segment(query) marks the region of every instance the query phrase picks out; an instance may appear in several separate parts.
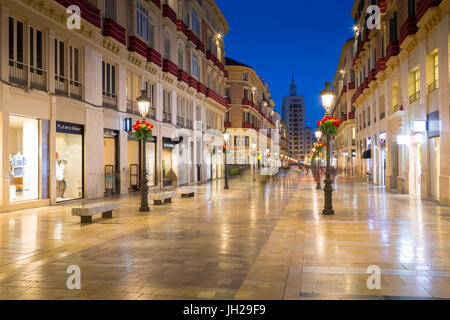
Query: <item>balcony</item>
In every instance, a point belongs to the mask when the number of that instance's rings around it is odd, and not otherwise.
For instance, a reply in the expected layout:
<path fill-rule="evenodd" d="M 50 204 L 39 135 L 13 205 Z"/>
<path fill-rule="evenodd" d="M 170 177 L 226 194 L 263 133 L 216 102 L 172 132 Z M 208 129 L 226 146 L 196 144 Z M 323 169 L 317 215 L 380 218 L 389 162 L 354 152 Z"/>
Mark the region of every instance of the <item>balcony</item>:
<path fill-rule="evenodd" d="M 243 123 L 243 128 L 245 128 L 252 129 L 253 127 L 254 126 L 250 123 L 246 122 Z"/>
<path fill-rule="evenodd" d="M 204 53 L 206 53 L 205 45 L 204 45 L 202 41 L 198 40 L 196 45 L 196 49 Z"/>
<path fill-rule="evenodd" d="M 44 70 L 32 67 L 31 69 L 30 67 L 30 88 L 43 91 L 47 91 L 47 72 Z"/>
<path fill-rule="evenodd" d="M 412 17 L 408 17 L 402 26 L 400 30 L 400 44 L 402 44 L 407 37 L 411 35 L 413 35 L 417 32 L 416 17 L 414 16 Z"/>
<path fill-rule="evenodd" d="M 197 45 L 198 40 L 196 35 L 195 34 L 192 30 L 188 29 L 186 33 L 187 37 L 188 35 L 188 40 L 192 42 L 195 45 Z"/>
<path fill-rule="evenodd" d="M 186 128 L 191 129 L 192 131 L 193 127 L 193 121 L 189 119 L 186 119 Z"/>
<path fill-rule="evenodd" d="M 388 46 L 386 50 L 386 57 L 385 61 L 387 62 L 391 57 L 396 56 L 399 54 L 400 50 L 400 46 L 398 41 L 392 41 Z"/>
<path fill-rule="evenodd" d="M 127 102 L 127 113 L 132 114 L 138 114 L 137 109 L 136 103 L 133 101 L 128 99 Z"/>
<path fill-rule="evenodd" d="M 197 86 L 197 90 L 198 92 L 203 94 L 204 96 L 206 93 L 206 89 L 205 85 L 204 85 L 200 82 L 198 82 Z"/>
<path fill-rule="evenodd" d="M 372 69 L 369 74 L 368 79 L 368 84 L 372 83 L 371 82 L 376 80 L 376 69 Z"/>
<path fill-rule="evenodd" d="M 104 20 L 103 29 L 103 36 L 108 37 L 110 37 L 114 39 L 120 43 L 126 46 L 126 32 L 125 28 L 124 28 L 118 24 L 113 20 L 109 18 L 105 18 Z"/>
<path fill-rule="evenodd" d="M 386 13 L 387 6 L 386 4 L 386 0 L 379 0 L 378 6 L 380 7 L 380 12 L 382 13 Z"/>
<path fill-rule="evenodd" d="M 243 99 L 242 102 L 243 105 L 248 106 L 252 106 L 253 104 L 250 100 L 246 99 Z"/>
<path fill-rule="evenodd" d="M 385 58 L 379 58 L 376 64 L 375 73 L 376 76 L 379 72 L 386 70 Z"/>
<path fill-rule="evenodd" d="M 76 81 L 70 80 L 69 92 L 69 96 L 72 98 L 79 100 L 82 100 L 82 85 L 80 82 Z"/>
<path fill-rule="evenodd" d="M 178 78 L 178 70 L 177 65 L 170 60 L 168 59 L 164 59 L 163 62 L 163 72 L 166 72 L 171 74 Z"/>
<path fill-rule="evenodd" d="M 152 63 L 161 68 L 162 67 L 162 63 L 161 54 L 152 48 L 147 48 L 146 52 L 147 60 L 148 62 Z"/>
<path fill-rule="evenodd" d="M 351 91 L 349 90 L 354 90 L 356 87 L 355 82 L 352 82 L 348 84 L 348 90 Z"/>
<path fill-rule="evenodd" d="M 188 73 L 183 70 L 179 69 L 178 72 L 178 81 L 181 81 L 187 84 L 188 86 L 189 84 L 189 79 L 190 81 Z"/>
<path fill-rule="evenodd" d="M 439 80 L 436 80 L 434 81 L 430 84 L 428 86 L 428 93 L 431 93 L 438 89 L 439 89 Z"/>
<path fill-rule="evenodd" d="M 175 26 L 177 26 L 177 16 L 174 10 L 167 4 L 163 4 L 163 17 L 165 17 L 172 21 Z"/>
<path fill-rule="evenodd" d="M 181 117 L 177 116 L 177 121 L 176 123 L 177 127 L 184 128 L 185 124 L 185 121 L 183 117 Z"/>
<path fill-rule="evenodd" d="M 420 98 L 420 91 L 418 91 L 409 96 L 409 103 L 411 104 L 419 100 Z"/>
<path fill-rule="evenodd" d="M 17 84 L 23 86 L 27 86 L 28 84 L 28 66 L 20 62 L 9 60 L 9 82 Z"/>
<path fill-rule="evenodd" d="M 72 5 L 77 5 L 80 9 L 81 17 L 88 22 L 94 26 L 100 29 L 101 27 L 101 10 L 89 3 L 89 1 L 85 0 L 54 0 L 58 3 L 67 8 Z"/>
<path fill-rule="evenodd" d="M 218 103 L 224 106 L 225 107 L 227 107 L 227 103 L 225 99 L 226 98 L 224 98 L 212 90 L 208 88 L 207 90 L 206 88 L 206 96 L 209 97 Z"/>
<path fill-rule="evenodd" d="M 224 127 L 227 128 L 231 128 L 232 127 L 232 123 L 230 122 L 224 122 Z"/>
<path fill-rule="evenodd" d="M 355 118 L 355 112 L 352 112 L 348 113 L 348 120 L 354 120 Z"/>
<path fill-rule="evenodd" d="M 187 27 L 183 20 L 177 20 L 177 31 L 181 32 L 182 33 L 187 36 L 188 36 L 187 33 L 188 28 Z"/>
<path fill-rule="evenodd" d="M 68 79 L 60 76 L 55 75 L 55 94 L 61 96 L 69 96 L 69 90 Z"/>
<path fill-rule="evenodd" d="M 115 110 L 117 110 L 117 98 L 116 94 L 103 91 L 105 92 L 102 92 L 103 103 L 103 107 Z"/>
<path fill-rule="evenodd" d="M 198 83 L 196 79 L 194 77 L 190 76 L 189 79 L 189 86 L 197 90 Z"/>
<path fill-rule="evenodd" d="M 438 7 L 441 1 L 439 0 L 419 0 L 418 4 L 417 5 L 417 22 L 421 21 L 420 20 L 430 8 L 434 7 Z"/>
<path fill-rule="evenodd" d="M 172 114 L 169 112 L 163 111 L 163 122 L 166 123 L 171 123 L 172 119 Z"/>
<path fill-rule="evenodd" d="M 341 119 L 341 121 L 342 123 L 346 121 L 347 121 L 347 114 L 344 114 Z"/>
<path fill-rule="evenodd" d="M 161 1 L 159 0 L 151 0 L 151 1 L 157 8 L 161 9 Z"/>
<path fill-rule="evenodd" d="M 140 55 L 146 58 L 147 58 L 147 47 L 145 43 L 137 37 L 135 36 L 130 36 L 129 39 L 129 46 L 128 50 L 131 52 L 135 52 Z"/>

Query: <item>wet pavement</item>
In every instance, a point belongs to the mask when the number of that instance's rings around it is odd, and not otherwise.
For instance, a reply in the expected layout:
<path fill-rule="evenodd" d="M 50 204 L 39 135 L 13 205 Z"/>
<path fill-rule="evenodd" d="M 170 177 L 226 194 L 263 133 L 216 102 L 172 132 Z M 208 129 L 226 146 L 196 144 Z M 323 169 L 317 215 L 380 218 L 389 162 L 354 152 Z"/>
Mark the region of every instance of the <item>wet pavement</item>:
<path fill-rule="evenodd" d="M 119 198 L 121 209 L 115 211 L 112 219 L 95 218 L 93 224 L 81 225 L 78 217 L 72 217 L 69 209 L 77 203 L 0 214 L 0 299 L 377 299 L 450 298 L 450 208 L 409 196 L 388 192 L 383 188 L 368 185 L 351 178 L 338 177 L 334 194 L 335 216 L 322 216 L 323 191 L 316 191 L 312 177 L 293 171 L 263 183 L 239 178 L 230 180 L 230 190 L 223 191 L 223 180 L 200 185 L 195 198 L 174 199 L 173 203 L 157 207 L 151 205 L 151 213 L 138 213 L 139 194 Z M 67 290 L 67 268 L 71 265 L 79 266 L 81 273 L 81 290 Z M 378 266 L 381 271 L 381 289 L 370 290 L 367 286 L 368 266 Z"/>

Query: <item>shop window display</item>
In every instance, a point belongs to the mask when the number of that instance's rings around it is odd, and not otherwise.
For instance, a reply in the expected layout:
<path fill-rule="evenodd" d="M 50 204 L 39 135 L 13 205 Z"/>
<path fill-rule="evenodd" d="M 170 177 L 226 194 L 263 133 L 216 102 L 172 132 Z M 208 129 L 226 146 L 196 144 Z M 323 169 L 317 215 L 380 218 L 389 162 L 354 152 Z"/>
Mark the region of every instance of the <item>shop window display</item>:
<path fill-rule="evenodd" d="M 9 175 L 10 185 L 10 202 L 18 202 L 31 200 L 35 200 L 39 198 L 39 120 L 34 119 L 10 116 L 9 139 L 9 155 L 10 171 Z"/>
<path fill-rule="evenodd" d="M 83 144 L 82 127 L 77 125 L 72 125 L 60 123 L 57 123 L 56 144 L 56 193 L 57 201 L 65 201 L 83 198 Z"/>

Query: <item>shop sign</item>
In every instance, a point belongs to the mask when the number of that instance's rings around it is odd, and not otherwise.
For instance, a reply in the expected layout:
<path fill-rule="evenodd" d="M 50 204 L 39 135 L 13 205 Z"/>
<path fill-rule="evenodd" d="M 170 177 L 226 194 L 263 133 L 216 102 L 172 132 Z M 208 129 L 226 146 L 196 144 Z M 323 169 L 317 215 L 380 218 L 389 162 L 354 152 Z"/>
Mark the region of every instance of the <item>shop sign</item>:
<path fill-rule="evenodd" d="M 183 141 L 183 137 L 180 137 L 178 142 L 170 138 L 163 137 L 163 148 L 170 149 L 176 148 L 174 147 L 179 144 Z"/>
<path fill-rule="evenodd" d="M 132 119 L 130 118 L 125 118 L 125 132 L 132 132 Z"/>
<path fill-rule="evenodd" d="M 64 133 L 71 134 L 81 135 L 84 133 L 84 129 L 83 125 L 69 123 L 65 122 L 57 121 L 56 124 L 56 132 L 60 133 Z"/>
<path fill-rule="evenodd" d="M 104 129 L 104 138 L 112 138 L 112 139 L 116 137 L 117 137 L 118 133 L 116 130 L 108 129 Z"/>
<path fill-rule="evenodd" d="M 427 117 L 428 119 L 427 123 L 428 125 L 428 138 L 432 138 L 439 137 L 440 135 L 440 128 L 439 111 L 437 111 L 430 114 L 429 113 Z"/>

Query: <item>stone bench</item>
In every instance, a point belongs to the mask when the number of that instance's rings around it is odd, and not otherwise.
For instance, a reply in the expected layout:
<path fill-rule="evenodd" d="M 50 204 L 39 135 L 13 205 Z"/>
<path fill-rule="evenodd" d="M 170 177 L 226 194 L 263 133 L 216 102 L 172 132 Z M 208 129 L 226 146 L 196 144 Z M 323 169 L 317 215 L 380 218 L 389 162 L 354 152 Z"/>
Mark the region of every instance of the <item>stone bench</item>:
<path fill-rule="evenodd" d="M 117 202 L 102 202 L 100 203 L 96 203 L 84 205 L 80 207 L 76 207 L 72 208 L 72 216 L 77 216 L 81 217 L 81 223 L 92 223 L 92 216 L 102 213 L 102 218 L 112 218 L 112 211 L 119 208 L 120 204 Z"/>
<path fill-rule="evenodd" d="M 154 205 L 161 205 L 164 203 L 170 203 L 172 202 L 172 198 L 175 198 L 176 196 L 176 192 L 174 191 L 166 191 L 164 192 L 151 193 L 150 195 L 150 198 L 154 201 Z"/>
<path fill-rule="evenodd" d="M 185 198 L 194 197 L 196 192 L 197 192 L 197 187 L 183 187 L 181 188 L 180 189 L 180 193 L 182 198 Z"/>

